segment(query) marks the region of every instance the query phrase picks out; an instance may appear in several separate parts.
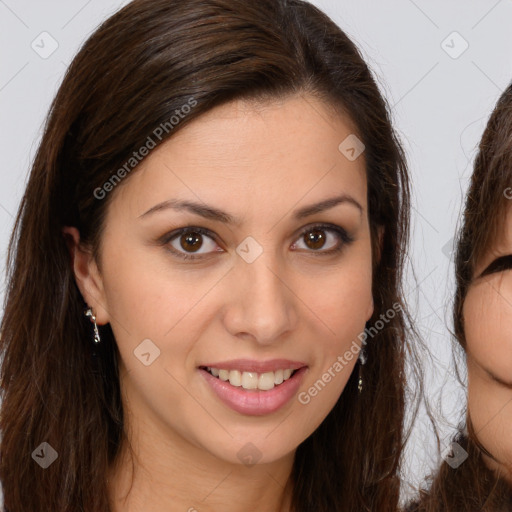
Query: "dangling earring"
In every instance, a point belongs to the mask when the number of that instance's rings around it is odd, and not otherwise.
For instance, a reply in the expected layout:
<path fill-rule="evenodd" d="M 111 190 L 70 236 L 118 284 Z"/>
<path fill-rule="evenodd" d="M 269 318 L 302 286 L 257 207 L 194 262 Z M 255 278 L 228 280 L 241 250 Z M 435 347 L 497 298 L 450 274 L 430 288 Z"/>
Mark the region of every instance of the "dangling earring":
<path fill-rule="evenodd" d="M 94 342 L 99 344 L 101 340 L 100 337 L 96 321 L 96 319 L 95 315 L 94 315 L 91 307 L 90 307 L 85 311 L 85 315 L 92 318 L 94 325 Z"/>
<path fill-rule="evenodd" d="M 362 367 L 366 362 L 366 355 L 364 351 L 364 347 L 362 346 L 360 350 L 359 359 L 359 372 L 358 385 L 358 389 L 359 393 L 361 393 L 363 388 Z"/>

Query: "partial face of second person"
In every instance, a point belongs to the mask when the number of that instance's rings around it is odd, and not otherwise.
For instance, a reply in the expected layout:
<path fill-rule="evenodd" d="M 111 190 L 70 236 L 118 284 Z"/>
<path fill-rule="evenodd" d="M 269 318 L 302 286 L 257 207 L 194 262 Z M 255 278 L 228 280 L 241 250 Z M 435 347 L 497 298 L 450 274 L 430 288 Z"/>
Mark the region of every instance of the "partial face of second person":
<path fill-rule="evenodd" d="M 512 437 L 511 433 L 512 415 L 512 207 L 509 207 L 500 234 L 475 268 L 474 279 L 468 291 L 464 306 L 464 321 L 467 344 L 468 384 L 468 408 L 477 436 L 484 446 L 498 461 L 497 463 L 486 457 L 489 466 L 498 470 L 512 482 Z"/>
<path fill-rule="evenodd" d="M 117 190 L 108 209 L 101 247 L 99 270 L 91 259 L 77 262 L 79 285 L 86 301 L 95 308 L 99 324 L 110 322 L 121 354 L 121 381 L 128 424 L 137 434 L 139 450 L 155 457 L 164 452 L 187 461 L 199 456 L 239 465 L 247 455 L 265 464 L 288 456 L 316 429 L 336 403 L 357 360 L 357 354 L 340 369 L 339 357 L 349 350 L 373 312 L 371 244 L 367 205 L 367 190 L 364 154 L 352 162 L 338 150 L 339 143 L 356 130 L 351 122 L 315 98 L 298 96 L 262 103 L 234 102 L 218 107 L 194 121 L 149 154 Z M 268 373 L 259 384 L 275 387 L 269 391 L 245 390 L 236 383 L 238 378 L 254 384 L 255 373 Z M 236 370 L 231 376 L 234 386 L 206 372 L 205 366 Z M 249 376 L 240 374 L 254 363 L 274 362 Z M 153 363 L 142 364 L 138 347 L 145 339 L 145 349 Z M 288 369 L 303 369 L 289 379 L 292 383 L 279 384 Z M 329 381 L 309 392 L 326 371 L 331 375 Z M 182 201 L 197 205 L 176 210 L 171 203 Z M 306 405 L 296 398 L 304 392 L 311 398 Z"/>

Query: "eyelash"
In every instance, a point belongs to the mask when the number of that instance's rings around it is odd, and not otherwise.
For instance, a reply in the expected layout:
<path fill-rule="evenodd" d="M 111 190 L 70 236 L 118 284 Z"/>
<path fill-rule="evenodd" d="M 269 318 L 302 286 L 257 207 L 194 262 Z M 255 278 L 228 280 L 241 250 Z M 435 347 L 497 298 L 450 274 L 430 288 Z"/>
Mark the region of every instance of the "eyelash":
<path fill-rule="evenodd" d="M 341 242 L 335 249 L 314 251 L 314 249 L 306 252 L 311 252 L 316 256 L 328 256 L 340 253 L 346 245 L 351 244 L 354 240 L 345 230 L 339 226 L 323 223 L 325 224 L 315 224 L 304 229 L 299 235 L 297 240 L 299 240 L 306 234 L 317 229 L 333 232 L 338 235 Z M 215 238 L 210 230 L 200 227 L 189 226 L 173 231 L 163 236 L 160 240 L 162 244 L 166 246 L 177 237 L 187 233 L 196 233 L 207 236 L 214 240 Z M 167 246 L 167 250 L 173 254 L 185 260 L 197 260 L 207 258 L 209 255 L 201 255 L 197 256 L 192 254 L 183 253 Z"/>
<path fill-rule="evenodd" d="M 507 255 L 498 258 L 491 263 L 481 274 L 480 277 L 483 277 L 492 274 L 506 271 L 512 269 L 512 255 Z"/>

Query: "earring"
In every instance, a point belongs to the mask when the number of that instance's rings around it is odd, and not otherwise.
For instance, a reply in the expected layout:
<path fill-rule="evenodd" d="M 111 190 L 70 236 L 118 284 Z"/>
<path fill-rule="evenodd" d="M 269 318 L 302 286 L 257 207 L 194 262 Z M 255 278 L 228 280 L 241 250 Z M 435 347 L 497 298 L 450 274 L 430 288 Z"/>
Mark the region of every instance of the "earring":
<path fill-rule="evenodd" d="M 94 325 L 94 342 L 99 344 L 101 340 L 100 337 L 96 321 L 96 319 L 95 315 L 94 315 L 91 307 L 90 307 L 85 311 L 85 315 L 92 318 Z"/>
<path fill-rule="evenodd" d="M 360 363 L 359 368 L 358 389 L 359 393 L 361 393 L 363 388 L 362 367 L 366 362 L 366 355 L 364 351 L 364 347 L 361 347 L 360 353 L 359 356 L 359 361 Z"/>

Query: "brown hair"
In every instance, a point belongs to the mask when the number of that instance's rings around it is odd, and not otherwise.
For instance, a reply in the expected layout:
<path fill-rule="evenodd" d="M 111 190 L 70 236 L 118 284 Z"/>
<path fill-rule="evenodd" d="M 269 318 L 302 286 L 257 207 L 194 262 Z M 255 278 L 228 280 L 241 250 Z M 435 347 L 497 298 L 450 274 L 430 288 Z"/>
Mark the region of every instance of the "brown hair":
<path fill-rule="evenodd" d="M 369 211 L 374 259 L 373 287 L 375 310 L 369 326 L 396 304 L 398 312 L 366 346 L 367 362 L 362 369 L 365 388 L 359 396 L 355 370 L 338 402 L 317 430 L 297 448 L 292 475 L 294 511 L 396 511 L 400 484 L 398 472 L 404 439 L 403 430 L 407 316 L 400 285 L 408 231 L 409 183 L 403 152 L 392 128 L 386 104 L 368 68 L 354 44 L 325 14 L 306 2 L 295 0 L 134 0 L 102 24 L 85 43 L 70 66 L 51 108 L 16 220 L 8 252 L 8 286 L 0 345 L 4 360 L 1 373 L 3 403 L 0 425 L 2 436 L 0 472 L 7 512 L 66 511 L 72 509 L 99 512 L 108 511 L 106 472 L 116 459 L 124 434 L 117 364 L 119 353 L 109 325 L 100 327 L 103 347 L 93 352 L 91 322 L 83 315 L 85 305 L 74 279 L 69 254 L 61 231 L 63 226 L 77 226 L 82 240 L 98 256 L 106 209 L 115 191 L 99 201 L 94 194 L 151 134 L 192 98 L 197 104 L 158 144 L 217 105 L 240 98 L 265 100 L 300 92 L 313 94 L 350 115 L 365 146 Z M 45 471 L 29 457 L 43 440 L 55 448 L 59 456 Z M 378 226 L 385 227 L 381 251 L 378 247 Z"/>
<path fill-rule="evenodd" d="M 510 512 L 512 508 L 512 495 L 509 484 L 505 480 L 498 478 L 494 472 L 486 466 L 481 457 L 481 450 L 473 438 L 459 432 L 452 440 L 468 453 L 467 458 L 458 468 L 452 468 L 446 461 L 442 464 L 437 473 L 428 479 L 428 489 L 420 490 L 418 499 L 406 507 L 405 512 Z"/>
<path fill-rule="evenodd" d="M 466 346 L 463 321 L 463 307 L 468 288 L 474 277 L 475 266 L 500 235 L 504 224 L 507 209 L 511 204 L 507 192 L 512 186 L 512 86 L 509 86 L 500 97 L 490 117 L 479 145 L 479 150 L 475 160 L 473 173 L 466 199 L 462 225 L 458 235 L 455 261 L 456 281 L 456 288 L 453 318 L 457 341 L 465 348 Z"/>
<path fill-rule="evenodd" d="M 470 285 L 474 278 L 475 268 L 485 253 L 495 242 L 502 232 L 507 210 L 510 206 L 510 197 L 507 191 L 512 195 L 512 110 L 512 84 L 501 95 L 489 119 L 481 140 L 476 158 L 462 218 L 462 225 L 457 238 L 455 255 L 456 289 L 453 312 L 454 329 L 459 351 L 466 348 L 463 313 L 464 302 Z M 407 511 L 414 512 L 451 512 L 476 511 L 509 512 L 512 508 L 512 489 L 509 483 L 486 466 L 481 454 L 494 458 L 479 441 L 468 414 L 467 421 L 467 433 L 460 431 L 453 439 L 467 451 L 469 457 L 455 470 L 446 462 L 442 464 L 437 473 L 429 477 L 429 488 L 420 492 L 420 500 Z"/>

